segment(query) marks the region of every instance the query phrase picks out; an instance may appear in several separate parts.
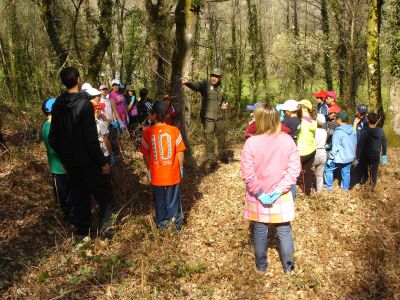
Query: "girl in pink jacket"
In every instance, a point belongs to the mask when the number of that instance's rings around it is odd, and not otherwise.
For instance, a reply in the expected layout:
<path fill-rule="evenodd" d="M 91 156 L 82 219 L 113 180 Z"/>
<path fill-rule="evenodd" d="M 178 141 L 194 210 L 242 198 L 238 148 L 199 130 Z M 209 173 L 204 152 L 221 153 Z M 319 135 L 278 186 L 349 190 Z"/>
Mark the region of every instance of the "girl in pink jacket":
<path fill-rule="evenodd" d="M 260 272 L 265 272 L 267 267 L 267 257 L 268 225 L 274 223 L 280 243 L 280 255 L 285 273 L 294 270 L 294 248 L 290 222 L 294 217 L 294 204 L 290 187 L 295 184 L 301 169 L 300 157 L 296 146 L 293 140 L 289 135 L 280 132 L 281 125 L 279 115 L 275 108 L 267 104 L 262 104 L 257 107 L 254 113 L 256 124 L 256 134 L 247 140 L 242 151 L 241 161 L 242 177 L 246 184 L 246 197 L 244 217 L 253 222 L 253 229 L 256 267 Z"/>

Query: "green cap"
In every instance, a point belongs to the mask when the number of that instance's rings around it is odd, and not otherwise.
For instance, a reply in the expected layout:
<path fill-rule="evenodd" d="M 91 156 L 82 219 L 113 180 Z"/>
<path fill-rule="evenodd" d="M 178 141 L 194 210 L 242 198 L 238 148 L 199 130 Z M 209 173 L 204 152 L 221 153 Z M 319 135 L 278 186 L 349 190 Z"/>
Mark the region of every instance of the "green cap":
<path fill-rule="evenodd" d="M 212 72 L 211 70 L 211 75 L 221 76 L 222 74 L 221 69 L 219 68 L 213 68 Z"/>
<path fill-rule="evenodd" d="M 348 114 L 344 111 L 340 111 L 336 116 L 336 118 L 341 119 L 343 121 L 347 121 L 348 118 Z"/>

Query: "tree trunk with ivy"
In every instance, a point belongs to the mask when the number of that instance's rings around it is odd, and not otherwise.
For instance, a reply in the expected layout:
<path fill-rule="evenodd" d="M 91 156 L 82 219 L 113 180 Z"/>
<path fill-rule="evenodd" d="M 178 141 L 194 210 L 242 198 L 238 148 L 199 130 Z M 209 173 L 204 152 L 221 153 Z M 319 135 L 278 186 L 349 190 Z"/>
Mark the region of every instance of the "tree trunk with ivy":
<path fill-rule="evenodd" d="M 323 48 L 324 54 L 323 63 L 325 79 L 326 85 L 328 90 L 333 90 L 332 66 L 332 64 L 330 50 L 330 35 L 329 18 L 328 11 L 327 0 L 322 0 L 321 3 L 321 13 L 322 25 L 322 29 L 324 36 L 324 50 Z"/>
<path fill-rule="evenodd" d="M 88 64 L 88 68 L 87 81 L 93 83 L 97 82 L 97 78 L 101 68 L 104 56 L 110 45 L 111 41 L 112 28 L 113 0 L 98 0 L 98 7 L 100 14 L 98 21 L 98 39 L 97 41 L 91 50 L 91 54 L 89 58 Z"/>
<path fill-rule="evenodd" d="M 61 38 L 60 31 L 55 20 L 56 19 L 52 11 L 54 2 L 51 0 L 42 0 L 37 2 L 38 8 L 39 6 L 40 17 L 42 20 L 46 30 L 48 37 L 53 49 L 57 56 L 56 63 L 57 67 L 60 68 L 64 65 L 66 61 L 68 56 L 68 52 L 63 43 Z"/>
<path fill-rule="evenodd" d="M 300 66 L 300 62 L 299 51 L 295 51 L 297 52 L 294 55 L 294 78 L 296 90 L 297 94 L 298 93 L 303 90 L 304 81 L 301 68 Z M 298 50 L 300 50 L 298 48 L 300 45 L 299 41 L 300 37 L 299 25 L 298 16 L 298 0 L 293 0 L 293 34 L 295 46 L 294 48 Z"/>
<path fill-rule="evenodd" d="M 389 28 L 390 38 L 389 42 L 390 46 L 390 55 L 392 83 L 390 89 L 390 96 L 391 110 L 393 114 L 393 129 L 396 134 L 400 135 L 400 1 L 393 1 L 390 8 L 391 12 L 389 19 Z"/>
<path fill-rule="evenodd" d="M 153 88 L 155 96 L 159 98 L 163 95 L 169 93 L 169 83 L 167 78 L 170 73 L 170 65 L 168 64 L 171 58 L 170 35 L 173 23 L 170 17 L 170 13 L 173 7 L 173 1 L 167 0 L 158 0 L 154 5 L 152 0 L 145 0 L 145 6 L 150 26 L 149 31 L 150 48 L 153 59 L 152 65 L 153 71 Z"/>
<path fill-rule="evenodd" d="M 384 113 L 382 101 L 381 86 L 380 54 L 380 34 L 381 20 L 382 0 L 370 0 L 369 7 L 367 31 L 367 44 L 368 50 L 367 54 L 368 72 L 368 81 L 369 103 L 370 109 L 377 112 L 381 121 L 382 126 L 384 122 Z"/>
<path fill-rule="evenodd" d="M 189 147 L 190 133 L 190 120 L 191 108 L 189 98 L 189 90 L 183 87 L 181 82 L 181 78 L 188 78 L 191 72 L 192 64 L 192 54 L 196 29 L 197 20 L 200 7 L 196 5 L 192 6 L 192 0 L 178 0 L 176 5 L 175 16 L 176 31 L 175 40 L 175 47 L 173 53 L 172 61 L 171 84 L 172 94 L 176 96 L 175 106 L 177 113 L 176 125 L 180 128 L 183 139 L 187 147 Z"/>
<path fill-rule="evenodd" d="M 262 96 L 266 98 L 266 94 L 268 93 L 267 80 L 267 70 L 266 66 L 262 32 L 261 28 L 260 19 L 256 4 L 251 0 L 247 0 L 248 16 L 248 20 L 249 24 L 248 29 L 248 38 L 250 46 L 250 53 L 249 60 L 250 68 L 251 84 L 251 88 L 252 100 L 255 102 L 259 96 L 260 83 L 262 83 L 264 88 L 265 94 Z"/>

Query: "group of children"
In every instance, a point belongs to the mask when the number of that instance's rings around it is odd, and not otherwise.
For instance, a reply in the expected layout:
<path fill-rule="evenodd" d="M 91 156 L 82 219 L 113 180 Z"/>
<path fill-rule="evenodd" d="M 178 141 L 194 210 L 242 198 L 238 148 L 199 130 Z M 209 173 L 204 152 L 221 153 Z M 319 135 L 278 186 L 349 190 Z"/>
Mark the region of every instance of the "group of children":
<path fill-rule="evenodd" d="M 304 193 L 309 196 L 315 181 L 317 193 L 322 191 L 324 185 L 328 191 L 332 191 L 335 169 L 341 170 L 341 189 L 350 190 L 350 170 L 355 164 L 357 182 L 365 183 L 370 176 L 372 184 L 376 184 L 379 163 L 387 164 L 386 140 L 383 130 L 376 126 L 379 122 L 376 112 L 367 114 L 367 105 L 359 105 L 352 124 L 348 124 L 349 117 L 335 102 L 336 94 L 332 92 L 320 91 L 314 94 L 317 100 L 316 109 L 309 100 L 298 101 L 291 99 L 274 107 L 265 103 L 258 103 L 247 108 L 253 111 L 253 118 L 245 133 L 246 140 L 241 157 L 242 176 L 246 185 L 245 218 L 252 221 L 253 226 L 256 266 L 259 271 L 264 272 L 267 267 L 267 245 L 269 224 L 275 225 L 280 243 L 280 255 L 285 273 L 294 270 L 294 249 L 291 225 L 294 215 L 294 202 L 296 195 L 296 187 L 299 183 Z M 152 101 L 148 99 L 148 92 L 145 88 L 140 91 L 140 101 L 136 100 L 135 92 L 131 86 L 127 86 L 125 95 L 121 90 L 121 83 L 114 78 L 110 94 L 106 85 L 102 84 L 98 90 L 87 84 L 82 85 L 84 92 L 82 101 L 90 100 L 97 131 L 97 137 L 101 151 L 110 166 L 115 163 L 115 149 L 112 145 L 111 132 L 125 130 L 131 124 L 145 124 L 139 149 L 146 165 L 156 210 L 156 223 L 159 228 L 166 228 L 172 225 L 176 230 L 180 230 L 184 217 L 180 199 L 181 183 L 184 173 L 183 167 L 185 146 L 179 129 L 173 126 L 171 120 L 175 115 L 169 96 L 164 97 L 162 101 Z M 52 107 L 59 99 L 51 98 L 43 102 L 42 109 L 48 118 L 42 127 L 42 136 L 47 149 L 48 159 L 54 182 L 54 189 L 66 219 L 71 220 L 79 209 L 75 206 L 79 203 L 69 187 L 69 175 L 58 155 L 52 148 L 48 139 L 52 118 Z"/>
<path fill-rule="evenodd" d="M 290 222 L 294 217 L 294 204 L 297 183 L 301 186 L 305 195 L 310 195 L 314 181 L 317 194 L 325 188 L 328 192 L 333 190 L 334 172 L 340 169 L 340 188 L 347 191 L 355 184 L 365 184 L 369 177 L 373 188 L 377 184 L 378 165 L 387 163 L 387 143 L 383 129 L 376 126 L 379 122 L 377 114 L 373 112 L 368 113 L 368 107 L 363 104 L 358 105 L 353 121 L 349 124 L 349 115 L 335 102 L 337 93 L 330 91 L 319 91 L 314 94 L 317 104 L 315 108 L 309 100 L 298 101 L 291 99 L 274 107 L 265 103 L 258 103 L 248 107 L 253 117 L 245 132 L 246 141 L 241 156 L 242 177 L 246 185 L 246 200 L 244 217 L 252 221 L 256 269 L 261 272 L 265 272 L 267 264 L 268 225 L 274 225 L 280 242 L 280 256 L 285 273 L 294 270 L 294 248 Z"/>
<path fill-rule="evenodd" d="M 121 152 L 121 145 L 118 138 L 119 133 L 131 128 L 130 133 L 140 128 L 141 142 L 139 150 L 143 155 L 148 171 L 148 178 L 151 183 L 156 209 L 156 222 L 158 227 L 165 228 L 171 223 L 179 231 L 184 218 L 180 202 L 180 182 L 183 176 L 183 165 L 185 145 L 178 129 L 172 125 L 172 119 L 177 115 L 172 105 L 170 96 L 164 96 L 162 101 L 153 101 L 148 98 L 148 90 L 144 88 L 140 90 L 140 100 L 136 99 L 135 92 L 132 86 L 127 85 L 125 95 L 122 91 L 123 85 L 115 78 L 112 82 L 112 88 L 110 92 L 104 83 L 98 89 L 94 88 L 88 83 L 82 84 L 81 90 L 89 100 L 93 108 L 93 116 L 97 130 L 97 137 L 100 148 L 108 164 L 112 167 L 116 161 L 116 153 Z M 52 117 L 51 113 L 53 105 L 57 100 L 56 98 L 45 99 L 42 105 L 42 109 L 47 118 L 42 127 L 42 137 L 46 147 L 50 169 L 53 177 L 53 186 L 56 197 L 63 212 L 65 219 L 71 221 L 74 225 L 75 211 L 79 211 L 79 207 L 74 207 L 74 194 L 71 187 L 69 176 L 60 159 L 49 143 L 49 134 Z"/>

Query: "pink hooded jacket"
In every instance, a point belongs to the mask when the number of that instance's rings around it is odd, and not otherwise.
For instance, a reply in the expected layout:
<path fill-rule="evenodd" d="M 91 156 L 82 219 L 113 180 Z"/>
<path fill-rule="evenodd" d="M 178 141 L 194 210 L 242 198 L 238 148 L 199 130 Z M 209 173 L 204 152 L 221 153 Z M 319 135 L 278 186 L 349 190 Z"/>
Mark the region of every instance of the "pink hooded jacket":
<path fill-rule="evenodd" d="M 294 217 L 294 204 L 290 188 L 295 182 L 300 173 L 301 169 L 300 157 L 296 146 L 292 138 L 283 132 L 276 135 L 270 135 L 264 134 L 251 137 L 246 141 L 242 152 L 241 161 L 242 177 L 246 184 L 246 199 L 244 217 L 250 220 L 266 223 L 279 223 L 291 221 Z M 264 192 L 268 194 L 276 190 L 282 191 L 282 196 L 271 205 L 264 205 L 256 198 Z"/>

